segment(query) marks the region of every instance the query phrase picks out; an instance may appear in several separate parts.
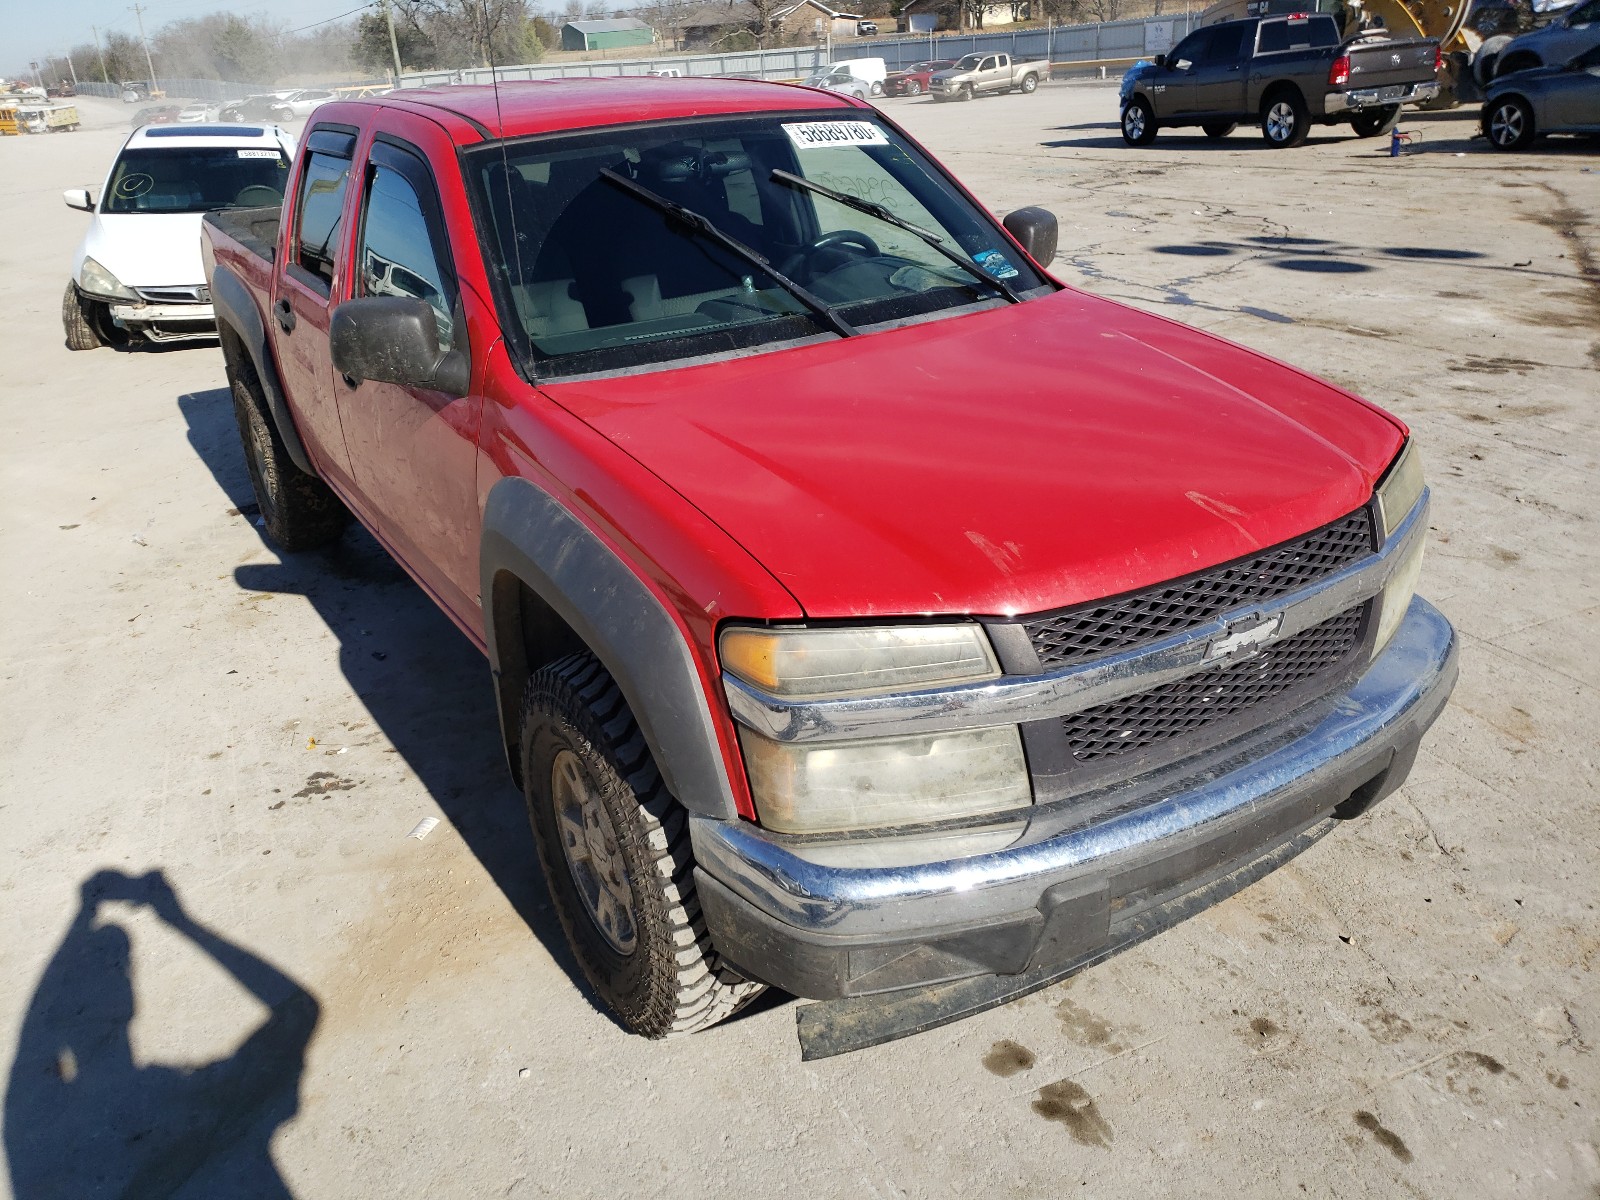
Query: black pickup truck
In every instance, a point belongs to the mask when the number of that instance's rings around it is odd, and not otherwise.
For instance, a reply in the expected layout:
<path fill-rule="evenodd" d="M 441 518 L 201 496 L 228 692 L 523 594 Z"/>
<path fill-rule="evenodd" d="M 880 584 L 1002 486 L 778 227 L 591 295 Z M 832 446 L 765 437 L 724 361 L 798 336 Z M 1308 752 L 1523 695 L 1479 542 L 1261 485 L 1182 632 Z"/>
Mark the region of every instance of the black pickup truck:
<path fill-rule="evenodd" d="M 1193 31 L 1169 53 L 1129 70 L 1123 81 L 1120 99 L 1122 136 L 1129 145 L 1148 145 L 1163 126 L 1200 126 L 1212 140 L 1227 137 L 1240 123 L 1259 124 L 1268 145 L 1280 148 L 1301 144 L 1313 124 L 1349 124 L 1359 136 L 1370 137 L 1392 130 L 1402 104 L 1429 100 L 1438 94 L 1439 43 L 1434 39 L 1396 39 L 1371 31 L 1343 42 L 1334 16 L 1316 13 L 1225 21 Z"/>

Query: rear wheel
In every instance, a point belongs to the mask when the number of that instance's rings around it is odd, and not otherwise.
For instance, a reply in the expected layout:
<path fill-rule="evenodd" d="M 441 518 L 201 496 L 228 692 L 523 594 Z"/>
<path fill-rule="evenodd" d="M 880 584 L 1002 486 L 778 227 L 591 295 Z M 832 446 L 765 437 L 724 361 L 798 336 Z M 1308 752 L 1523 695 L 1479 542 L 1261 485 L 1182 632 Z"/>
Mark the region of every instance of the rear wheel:
<path fill-rule="evenodd" d="M 79 351 L 98 349 L 106 343 L 100 332 L 102 319 L 100 310 L 105 306 L 81 296 L 75 284 L 68 282 L 63 300 L 62 317 L 68 350 Z"/>
<path fill-rule="evenodd" d="M 1261 116 L 1263 137 L 1272 148 L 1289 148 L 1297 146 L 1304 142 L 1309 131 L 1309 115 L 1305 103 L 1297 91 L 1279 91 L 1269 96 L 1264 103 Z"/>
<path fill-rule="evenodd" d="M 1212 122 L 1201 125 L 1206 137 L 1212 140 L 1221 140 L 1226 138 L 1237 128 L 1237 124 L 1233 122 Z"/>
<path fill-rule="evenodd" d="M 1158 127 L 1148 101 L 1141 97 L 1135 96 L 1124 108 L 1121 115 L 1121 132 L 1126 143 L 1135 146 L 1147 146 L 1154 140 Z"/>
<path fill-rule="evenodd" d="M 254 492 L 268 536 L 285 551 L 294 552 L 325 546 L 338 538 L 349 520 L 349 512 L 324 482 L 300 469 L 290 456 L 276 428 L 270 423 L 254 372 L 247 367 L 234 375 L 232 386 L 235 414 Z"/>
<path fill-rule="evenodd" d="M 1038 82 L 1036 75 L 1030 73 L 1025 75 L 1020 84 L 1020 88 L 1023 94 L 1032 94 L 1037 90 Z"/>
<path fill-rule="evenodd" d="M 687 814 L 667 790 L 616 683 L 591 653 L 582 651 L 540 669 L 529 682 L 522 708 L 522 762 L 525 796 L 547 884 L 556 912 L 585 976 L 625 1027 L 650 1039 L 695 1032 L 724 1019 L 765 988 L 722 967 L 713 950 L 696 895 Z"/>
<path fill-rule="evenodd" d="M 870 86 L 871 97 L 882 97 L 884 94 L 884 88 L 882 82 L 878 81 L 874 81 Z"/>
<path fill-rule="evenodd" d="M 1527 103 L 1519 97 L 1512 96 L 1500 99 L 1485 107 L 1482 122 L 1483 132 L 1495 150 L 1515 151 L 1527 148 L 1533 141 L 1536 135 L 1534 115 Z"/>
<path fill-rule="evenodd" d="M 1388 133 L 1394 129 L 1398 122 L 1402 107 L 1397 104 L 1360 111 L 1352 116 L 1351 123 L 1354 132 L 1360 137 L 1367 138 Z"/>

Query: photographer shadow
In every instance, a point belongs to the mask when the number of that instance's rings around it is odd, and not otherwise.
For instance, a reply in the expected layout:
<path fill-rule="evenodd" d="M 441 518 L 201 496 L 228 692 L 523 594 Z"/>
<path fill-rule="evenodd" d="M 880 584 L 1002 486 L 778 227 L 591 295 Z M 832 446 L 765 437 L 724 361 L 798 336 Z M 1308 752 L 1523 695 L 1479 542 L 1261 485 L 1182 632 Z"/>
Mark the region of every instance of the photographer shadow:
<path fill-rule="evenodd" d="M 283 1198 L 293 1196 L 271 1160 L 270 1138 L 298 1112 L 306 1049 L 318 1022 L 321 1006 L 307 990 L 275 967 L 190 917 L 160 871 L 135 878 L 109 869 L 83 882 L 78 912 L 35 989 L 22 1028 L 5 1099 L 5 1143 L 14 1197 L 20 1200 L 178 1195 Z M 129 1031 L 138 1006 L 134 992 L 128 931 L 100 911 L 108 900 L 142 906 L 205 955 L 270 1012 L 229 1057 L 193 1068 L 136 1063 Z"/>

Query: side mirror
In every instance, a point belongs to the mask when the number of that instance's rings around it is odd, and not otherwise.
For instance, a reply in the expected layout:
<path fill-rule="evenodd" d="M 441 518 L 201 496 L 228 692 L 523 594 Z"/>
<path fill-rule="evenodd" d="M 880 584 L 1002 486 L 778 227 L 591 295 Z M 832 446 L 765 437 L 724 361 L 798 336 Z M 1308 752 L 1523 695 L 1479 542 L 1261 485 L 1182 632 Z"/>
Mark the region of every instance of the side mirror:
<path fill-rule="evenodd" d="M 359 382 L 370 381 L 433 389 L 454 396 L 464 396 L 470 388 L 470 363 L 462 350 L 440 351 L 436 311 L 425 301 L 403 296 L 377 296 L 348 300 L 333 309 L 329 330 L 331 358 L 336 371 Z"/>
<path fill-rule="evenodd" d="M 1038 207 L 1026 207 L 1009 213 L 1003 220 L 1003 225 L 1022 246 L 1040 267 L 1048 267 L 1056 255 L 1058 238 L 1058 222 L 1053 213 Z"/>
<path fill-rule="evenodd" d="M 88 188 L 76 188 L 63 190 L 63 198 L 68 207 L 83 211 L 93 211 L 95 206 Z"/>
<path fill-rule="evenodd" d="M 1167 64 L 1167 56 L 1163 53 L 1157 53 L 1153 59 L 1153 64 L 1158 68 L 1165 68 Z"/>

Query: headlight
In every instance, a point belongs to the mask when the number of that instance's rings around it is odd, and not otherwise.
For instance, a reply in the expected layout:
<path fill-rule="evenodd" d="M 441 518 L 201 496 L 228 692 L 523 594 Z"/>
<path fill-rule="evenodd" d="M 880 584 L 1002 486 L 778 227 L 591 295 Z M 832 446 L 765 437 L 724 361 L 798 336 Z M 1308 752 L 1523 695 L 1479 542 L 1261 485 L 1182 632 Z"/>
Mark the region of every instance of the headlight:
<path fill-rule="evenodd" d="M 137 294 L 125 286 L 108 270 L 91 257 L 86 257 L 80 273 L 79 284 L 84 291 L 97 296 L 134 300 L 139 300 Z"/>
<path fill-rule="evenodd" d="M 797 629 L 727 628 L 719 641 L 722 667 L 743 681 L 772 695 L 788 698 L 879 694 L 935 685 L 997 678 L 1000 672 L 987 638 L 975 623 L 846 629 Z"/>
<path fill-rule="evenodd" d="M 829 832 L 948 820 L 1010 810 L 1031 804 L 1031 785 L 1016 725 L 913 737 L 824 744 L 789 745 L 741 729 L 741 743 L 756 808 L 763 827 L 786 833 Z"/>
<path fill-rule="evenodd" d="M 1423 490 L 1424 482 L 1420 456 L 1415 447 L 1415 442 L 1412 438 L 1407 443 L 1378 486 L 1377 493 L 1379 512 L 1385 539 L 1391 536 L 1415 505 Z"/>
<path fill-rule="evenodd" d="M 1377 491 L 1379 515 L 1385 539 L 1391 537 L 1421 498 L 1424 482 L 1420 459 L 1413 441 L 1409 441 L 1380 484 Z M 1409 606 L 1420 575 L 1426 533 L 1417 536 L 1379 596 L 1379 621 L 1373 656 L 1381 653 L 1399 626 Z"/>

